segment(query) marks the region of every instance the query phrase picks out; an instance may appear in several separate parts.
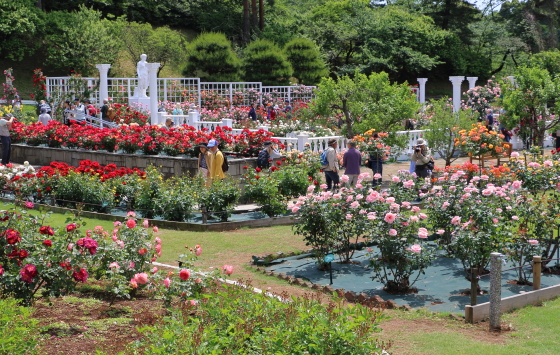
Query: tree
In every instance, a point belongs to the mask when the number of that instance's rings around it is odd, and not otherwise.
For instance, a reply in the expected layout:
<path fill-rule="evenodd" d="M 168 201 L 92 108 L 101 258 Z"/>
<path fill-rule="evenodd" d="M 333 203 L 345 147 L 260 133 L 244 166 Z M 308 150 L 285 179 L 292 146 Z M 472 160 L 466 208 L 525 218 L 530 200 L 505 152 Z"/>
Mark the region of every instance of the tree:
<path fill-rule="evenodd" d="M 535 54 L 530 58 L 528 62 L 528 66 L 533 67 L 544 69 L 548 71 L 552 78 L 556 78 L 560 77 L 560 51 L 557 49 L 550 51 L 546 51 Z"/>
<path fill-rule="evenodd" d="M 314 84 L 318 82 L 321 77 L 329 75 L 325 67 L 325 64 L 321 58 L 318 48 L 311 40 L 303 38 L 296 38 L 287 43 L 284 50 L 291 65 L 294 71 L 293 76 L 297 78 L 301 84 Z"/>
<path fill-rule="evenodd" d="M 85 75 L 91 75 L 97 72 L 95 65 L 101 63 L 112 64 L 117 57 L 121 42 L 118 37 L 118 30 L 114 22 L 101 18 L 101 12 L 80 6 L 80 10 L 76 12 L 51 12 L 47 18 L 46 53 L 46 62 L 58 68 L 68 68 Z"/>
<path fill-rule="evenodd" d="M 323 78 L 318 86 L 313 102 L 317 114 L 324 115 L 331 115 L 333 110 L 343 113 L 344 130 L 348 138 L 354 137 L 356 131 L 364 132 L 374 127 L 377 131 L 393 131 L 400 127 L 402 121 L 409 118 L 413 118 L 420 106 L 407 84 L 390 84 L 387 72 L 373 73 L 369 76 L 356 72 L 353 78 L 347 75 L 335 79 L 331 78 Z"/>
<path fill-rule="evenodd" d="M 430 116 L 428 125 L 425 128 L 424 136 L 427 140 L 432 152 L 437 152 L 445 161 L 446 167 L 459 157 L 454 157 L 459 148 L 455 146 L 455 138 L 459 137 L 458 131 L 470 128 L 472 123 L 477 121 L 475 116 L 472 111 L 463 110 L 453 113 L 452 103 L 446 98 L 442 98 L 441 100 L 430 102 L 430 105 L 426 106 L 424 110 L 424 115 Z"/>
<path fill-rule="evenodd" d="M 149 62 L 156 62 L 161 64 L 158 70 L 158 76 L 162 69 L 168 65 L 177 64 L 182 58 L 185 53 L 185 39 L 180 33 L 165 26 L 154 29 L 150 24 L 143 24 L 132 22 L 121 21 L 121 37 L 129 59 L 135 67 L 139 59 L 141 54 L 147 54 Z"/>
<path fill-rule="evenodd" d="M 241 62 L 232 49 L 231 43 L 223 33 L 210 33 L 200 34 L 190 45 L 188 49 L 187 63 L 182 73 L 187 76 L 199 77 L 206 81 L 239 81 L 240 77 Z"/>
<path fill-rule="evenodd" d="M 33 52 L 38 46 L 39 41 L 35 37 L 44 23 L 43 15 L 40 10 L 35 7 L 35 2 L 28 0 L 12 1 L 14 0 L 0 0 L 0 52 L 4 58 L 21 61 L 24 56 Z"/>
<path fill-rule="evenodd" d="M 520 67 L 515 77 L 515 83 L 513 84 L 508 81 L 504 82 L 505 87 L 502 91 L 503 95 L 503 106 L 506 112 L 500 117 L 500 121 L 509 129 L 519 126 L 519 133 L 523 137 L 531 144 L 543 147 L 544 139 L 547 130 L 551 130 L 560 123 L 560 118 L 557 113 L 560 113 L 560 100 L 553 102 L 560 94 L 560 78 L 552 79 L 547 70 L 538 68 Z"/>
<path fill-rule="evenodd" d="M 291 64 L 278 46 L 267 40 L 257 40 L 248 45 L 244 52 L 245 57 L 243 61 L 246 81 L 252 81 L 261 82 L 265 85 L 283 85 L 288 84 L 293 71 Z"/>

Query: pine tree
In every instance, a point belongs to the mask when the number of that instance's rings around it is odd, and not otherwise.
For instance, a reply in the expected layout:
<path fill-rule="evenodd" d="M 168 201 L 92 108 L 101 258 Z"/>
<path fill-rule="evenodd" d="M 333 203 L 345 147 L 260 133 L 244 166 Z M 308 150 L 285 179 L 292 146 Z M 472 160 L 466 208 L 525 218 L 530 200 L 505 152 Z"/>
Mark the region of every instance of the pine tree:
<path fill-rule="evenodd" d="M 241 60 L 236 55 L 232 49 L 231 43 L 223 33 L 203 33 L 196 38 L 191 44 L 188 49 L 187 63 L 183 71 L 184 76 L 200 77 L 204 81 L 230 82 L 240 81 Z"/>
<path fill-rule="evenodd" d="M 244 67 L 246 81 L 250 81 L 261 82 L 265 85 L 279 85 L 288 84 L 293 71 L 292 67 L 290 63 L 279 47 L 272 42 L 265 40 L 259 40 L 249 44 L 245 50 Z"/>
<path fill-rule="evenodd" d="M 297 78 L 301 84 L 305 84 L 310 85 L 318 83 L 322 77 L 328 75 L 328 71 L 323 60 L 321 59 L 319 50 L 313 41 L 303 38 L 296 38 L 287 43 L 284 50 L 288 59 L 294 71 L 293 76 Z"/>

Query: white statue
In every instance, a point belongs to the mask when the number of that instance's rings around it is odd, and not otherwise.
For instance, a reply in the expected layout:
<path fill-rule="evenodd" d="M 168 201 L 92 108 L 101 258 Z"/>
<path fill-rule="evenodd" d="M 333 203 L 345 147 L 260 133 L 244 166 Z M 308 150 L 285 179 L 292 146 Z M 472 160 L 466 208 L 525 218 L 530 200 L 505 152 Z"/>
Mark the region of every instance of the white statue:
<path fill-rule="evenodd" d="M 146 92 L 149 85 L 148 73 L 147 62 L 146 63 L 147 55 L 145 54 L 140 55 L 141 60 L 137 64 L 138 85 L 135 90 L 134 97 L 147 97 Z"/>

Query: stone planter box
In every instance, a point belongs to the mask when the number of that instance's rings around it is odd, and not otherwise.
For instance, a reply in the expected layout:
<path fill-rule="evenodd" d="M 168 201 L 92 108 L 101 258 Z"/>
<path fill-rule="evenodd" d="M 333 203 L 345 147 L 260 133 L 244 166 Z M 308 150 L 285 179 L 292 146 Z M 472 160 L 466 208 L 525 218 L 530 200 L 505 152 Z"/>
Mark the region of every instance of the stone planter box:
<path fill-rule="evenodd" d="M 111 164 L 115 164 L 119 167 L 137 168 L 144 171 L 150 164 L 158 167 L 166 179 L 173 176 L 187 175 L 194 176 L 197 170 L 197 158 L 174 157 L 158 155 L 157 156 L 133 154 L 113 153 L 98 151 L 78 150 L 72 149 L 29 146 L 20 144 L 13 144 L 11 158 L 13 162 L 23 164 L 26 160 L 32 165 L 37 165 L 44 166 L 48 165 L 53 161 L 63 162 L 73 166 L 78 166 L 80 161 L 84 160 L 88 160 L 96 161 L 103 165 Z M 227 174 L 239 179 L 244 173 L 243 166 L 256 167 L 256 158 L 236 158 L 228 156 L 229 169 Z"/>

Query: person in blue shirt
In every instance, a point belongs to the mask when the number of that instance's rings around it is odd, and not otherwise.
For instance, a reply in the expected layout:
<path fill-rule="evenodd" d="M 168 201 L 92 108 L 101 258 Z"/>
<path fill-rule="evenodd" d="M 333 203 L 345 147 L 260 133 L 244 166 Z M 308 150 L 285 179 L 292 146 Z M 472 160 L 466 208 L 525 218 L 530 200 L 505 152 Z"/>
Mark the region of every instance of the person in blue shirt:
<path fill-rule="evenodd" d="M 487 111 L 488 113 L 486 120 L 486 126 L 488 130 L 488 131 L 492 131 L 494 129 L 493 126 L 494 122 L 494 118 L 493 113 L 491 109 L 490 109 Z"/>
<path fill-rule="evenodd" d="M 248 117 L 253 121 L 257 121 L 257 119 L 256 106 L 254 102 L 253 104 L 252 102 L 251 107 L 248 113 Z"/>

